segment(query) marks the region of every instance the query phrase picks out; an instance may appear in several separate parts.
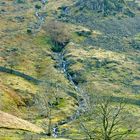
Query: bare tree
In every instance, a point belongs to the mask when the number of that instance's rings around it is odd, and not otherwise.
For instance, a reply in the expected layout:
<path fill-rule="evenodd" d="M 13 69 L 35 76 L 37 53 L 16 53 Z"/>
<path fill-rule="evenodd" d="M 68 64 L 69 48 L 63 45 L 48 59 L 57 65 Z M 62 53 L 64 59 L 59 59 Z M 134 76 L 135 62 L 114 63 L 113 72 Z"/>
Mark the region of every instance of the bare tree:
<path fill-rule="evenodd" d="M 45 129 L 47 125 L 47 127 L 46 132 L 47 130 L 47 135 L 51 137 L 53 134 L 52 135 L 53 131 L 52 133 L 53 126 L 54 124 L 52 123 L 53 111 L 54 107 L 58 105 L 59 103 L 59 99 L 58 92 L 59 84 L 55 83 L 46 83 L 45 81 L 40 84 L 40 89 L 37 95 L 37 101 L 38 101 L 37 105 L 39 108 L 41 112 L 41 114 L 45 119 L 46 117 L 47 122 L 46 120 L 47 123 L 44 123 L 44 129 Z"/>
<path fill-rule="evenodd" d="M 91 97 L 87 99 L 87 111 L 85 112 L 84 113 L 80 120 L 80 123 L 81 129 L 89 139 L 96 140 L 100 139 L 107 140 L 121 140 L 123 139 L 133 132 L 134 132 L 134 129 L 133 129 L 131 124 L 128 125 L 130 126 L 126 126 L 126 121 L 127 123 L 128 119 L 132 118 L 132 116 L 128 115 L 128 111 L 126 114 L 125 105 L 125 104 L 123 100 L 118 103 L 117 104 L 112 102 L 112 97 L 106 98 L 108 97 L 101 98 L 97 98 L 97 96 L 95 101 L 94 98 L 96 97 L 92 98 Z"/>

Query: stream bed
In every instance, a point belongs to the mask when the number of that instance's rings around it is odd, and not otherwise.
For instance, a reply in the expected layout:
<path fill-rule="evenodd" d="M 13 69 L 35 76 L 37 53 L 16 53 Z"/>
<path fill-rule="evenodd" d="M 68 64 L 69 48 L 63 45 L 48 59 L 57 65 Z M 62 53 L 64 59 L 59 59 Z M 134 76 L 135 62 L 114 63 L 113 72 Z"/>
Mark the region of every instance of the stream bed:
<path fill-rule="evenodd" d="M 72 77 L 69 73 L 67 67 L 68 69 L 68 63 L 66 59 L 65 61 L 63 50 L 60 52 L 54 52 L 53 55 L 54 58 L 57 63 L 57 64 L 56 68 L 63 73 L 66 79 L 68 79 L 68 80 L 70 83 L 72 87 L 73 87 L 77 94 L 77 101 L 78 105 L 77 109 L 74 114 L 69 117 L 68 117 L 64 120 L 61 121 L 57 123 L 57 126 L 53 128 L 53 135 L 54 137 L 58 137 L 59 136 L 58 127 L 59 126 L 66 124 L 67 124 L 76 120 L 77 118 L 78 120 L 78 118 L 85 109 L 86 108 L 85 101 L 83 98 L 83 92 L 75 83 Z"/>
<path fill-rule="evenodd" d="M 72 77 L 69 73 L 67 69 L 68 63 L 64 58 L 64 56 L 63 49 L 59 52 L 55 52 L 54 51 L 53 56 L 57 64 L 57 69 L 63 73 L 66 79 L 68 79 L 68 80 L 76 92 L 77 94 L 77 99 L 78 105 L 77 109 L 75 113 L 69 117 L 68 117 L 64 120 L 62 120 L 52 127 L 52 136 L 56 138 L 57 137 L 59 137 L 59 131 L 58 127 L 65 124 L 69 123 L 77 119 L 80 115 L 83 110 L 85 110 L 85 102 L 82 96 L 83 92 L 75 83 Z M 41 28 L 41 27 L 45 20 L 45 17 L 41 15 L 38 9 L 35 9 L 35 16 L 37 19 L 36 27 L 33 29 L 36 30 L 38 32 Z M 45 3 L 48 1 L 43 0 L 41 1 L 42 5 L 42 11 L 45 11 Z"/>

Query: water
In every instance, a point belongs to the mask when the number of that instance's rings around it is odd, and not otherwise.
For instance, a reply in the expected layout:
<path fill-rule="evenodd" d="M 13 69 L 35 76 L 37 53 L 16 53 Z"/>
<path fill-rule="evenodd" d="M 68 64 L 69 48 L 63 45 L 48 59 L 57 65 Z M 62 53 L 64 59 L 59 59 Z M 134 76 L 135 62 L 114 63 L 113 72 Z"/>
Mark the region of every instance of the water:
<path fill-rule="evenodd" d="M 77 98 L 78 102 L 78 108 L 75 114 L 72 115 L 67 122 L 68 122 L 72 121 L 76 119 L 80 116 L 81 112 L 85 111 L 86 109 L 86 104 L 84 99 L 83 98 L 83 90 L 82 92 L 81 88 L 78 87 L 73 80 L 72 76 L 68 73 L 67 67 L 68 63 L 64 58 L 64 54 L 61 52 L 59 53 L 54 54 L 57 55 L 58 55 L 58 61 L 61 71 L 63 71 L 63 73 L 64 73 L 66 77 L 74 88 L 77 93 L 79 94 Z"/>
<path fill-rule="evenodd" d="M 81 90 L 80 89 L 74 82 L 72 76 L 68 73 L 67 68 L 67 62 L 64 58 L 64 54 L 61 52 L 59 53 L 54 53 L 54 54 L 57 58 L 57 62 L 61 71 L 62 71 L 73 87 L 74 87 L 75 91 L 77 91 L 77 93 L 81 94 Z M 79 103 L 77 111 L 71 116 L 65 120 L 61 121 L 60 124 L 61 125 L 65 124 L 72 121 L 76 120 L 80 115 L 81 110 L 83 110 L 84 106 L 84 102 L 80 99 L 78 99 L 78 105 Z M 36 9 L 35 11 L 35 15 L 37 19 L 36 27 L 35 25 L 34 28 L 36 31 L 40 31 L 41 27 L 45 20 L 45 17 L 44 16 L 40 14 L 39 10 Z M 52 128 L 52 136 L 56 138 L 57 138 L 59 134 L 57 133 L 59 133 L 58 128 L 58 126 L 56 126 Z M 47 1 L 48 0 L 41 0 L 42 6 L 42 7 L 41 11 L 45 11 L 46 10 L 45 5 Z"/>
<path fill-rule="evenodd" d="M 54 127 L 52 132 L 53 132 L 52 136 L 56 138 L 57 136 L 58 138 L 58 127 L 56 127 L 58 126 Z"/>
<path fill-rule="evenodd" d="M 58 122 L 58 126 L 66 124 L 71 122 L 77 119 L 78 119 L 82 112 L 86 109 L 85 104 L 85 100 L 83 100 L 83 95 L 82 97 L 83 92 L 80 87 L 79 87 L 75 84 L 73 79 L 71 75 L 69 73 L 67 68 L 68 66 L 68 62 L 66 59 L 65 61 L 64 54 L 63 52 L 58 52 L 60 53 L 54 53 L 53 55 L 54 59 L 57 63 L 57 67 L 64 75 L 69 81 L 77 93 L 78 93 L 77 98 L 78 103 L 78 107 L 75 113 L 69 117 L 64 120 L 60 120 L 62 121 Z M 55 126 L 52 131 L 53 131 L 53 135 L 54 137 L 58 137 L 59 136 L 58 132 L 58 128 L 57 130 Z"/>
<path fill-rule="evenodd" d="M 80 115 L 83 110 L 85 110 L 85 104 L 84 100 L 80 100 L 82 99 L 82 94 L 83 94 L 81 90 L 75 83 L 72 77 L 68 72 L 67 67 L 67 62 L 64 58 L 64 56 L 63 52 L 59 52 L 61 53 L 54 53 L 54 54 L 57 58 L 57 62 L 61 71 L 63 72 L 65 76 L 69 81 L 74 88 L 75 90 L 79 95 L 80 97 L 81 95 L 80 99 L 78 96 L 77 98 L 78 104 L 78 108 L 74 114 L 65 120 L 63 120 L 63 123 L 61 121 L 61 125 L 63 125 L 64 122 L 64 124 L 75 120 L 80 116 Z M 37 19 L 37 23 L 38 27 L 36 27 L 36 32 L 38 29 L 38 32 L 41 28 L 41 27 L 45 20 L 45 17 L 40 14 L 39 10 L 35 10 L 35 15 Z M 56 138 L 57 136 L 58 138 L 58 126 L 54 126 L 56 127 L 53 127 L 52 132 L 52 136 Z M 42 5 L 42 9 L 40 10 L 45 11 L 45 3 L 48 1 L 46 0 L 41 0 Z"/>
<path fill-rule="evenodd" d="M 44 11 L 46 11 L 46 9 L 45 5 L 47 2 L 47 0 L 43 0 L 39 1 L 43 4 L 42 5 L 40 10 L 35 8 L 35 13 L 34 14 L 37 20 L 35 24 L 30 27 L 32 30 L 32 26 L 35 32 L 39 32 L 40 31 L 42 26 L 45 21 L 46 16 L 45 16 L 42 14 L 40 13 Z M 40 11 L 41 11 L 41 12 L 40 12 Z"/>

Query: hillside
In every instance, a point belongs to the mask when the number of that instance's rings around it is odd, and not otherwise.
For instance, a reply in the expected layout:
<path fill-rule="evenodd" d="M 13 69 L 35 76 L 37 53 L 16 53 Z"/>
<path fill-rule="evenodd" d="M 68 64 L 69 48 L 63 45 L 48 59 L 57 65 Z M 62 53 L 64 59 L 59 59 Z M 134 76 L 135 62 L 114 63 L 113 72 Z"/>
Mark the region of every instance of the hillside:
<path fill-rule="evenodd" d="M 82 10 L 86 12 L 86 10 L 89 12 L 96 11 L 94 12 L 100 13 L 104 16 L 111 15 L 115 15 L 119 13 L 121 13 L 129 16 L 133 16 L 135 15 L 132 10 L 128 3 L 124 0 L 87 0 L 86 2 L 82 0 L 79 0 L 76 4 L 75 6 L 79 8 L 79 12 L 80 11 Z"/>
<path fill-rule="evenodd" d="M 122 100 L 125 105 L 125 109 L 120 121 L 125 120 L 123 116 L 128 116 L 121 126 L 116 128 L 115 135 L 119 133 L 124 136 L 123 133 L 129 136 L 123 138 L 129 140 L 140 140 L 140 60 L 140 2 L 128 0 L 75 0 L 50 0 L 46 1 L 34 0 L 0 0 L 0 16 L 1 20 L 0 25 L 0 140 L 32 139 L 37 140 L 41 140 L 57 138 L 80 140 L 85 139 L 114 140 L 113 138 L 109 139 L 104 139 L 99 132 L 102 127 L 98 116 L 93 110 L 95 103 L 98 98 L 104 99 L 112 97 L 109 106 L 116 110 Z M 100 123 L 96 131 L 93 131 L 93 125 Z M 130 131 L 130 127 L 134 127 L 134 131 Z M 89 99 L 94 105 L 89 105 Z M 96 110 L 100 104 L 100 102 L 95 109 Z M 110 114 L 117 113 L 112 111 Z M 92 111 L 94 112 L 91 116 Z"/>

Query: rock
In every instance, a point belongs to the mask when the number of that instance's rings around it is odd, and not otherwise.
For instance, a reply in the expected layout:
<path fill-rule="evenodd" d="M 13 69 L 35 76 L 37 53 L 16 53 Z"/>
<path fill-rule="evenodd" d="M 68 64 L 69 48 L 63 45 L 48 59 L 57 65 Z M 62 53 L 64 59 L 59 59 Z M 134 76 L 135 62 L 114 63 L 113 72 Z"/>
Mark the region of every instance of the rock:
<path fill-rule="evenodd" d="M 61 14 L 67 15 L 68 13 L 69 15 L 69 7 L 67 6 L 62 6 L 57 8 L 60 10 L 61 10 Z"/>
<path fill-rule="evenodd" d="M 20 130 L 24 130 L 32 132 L 39 133 L 43 132 L 45 131 L 41 128 L 27 121 L 17 117 L 9 114 L 2 111 L 0 111 L 0 119 L 1 117 L 0 122 L 0 128 L 15 129 Z"/>
<path fill-rule="evenodd" d="M 92 33 L 92 31 L 88 29 L 84 28 L 86 29 L 83 29 L 75 32 L 80 36 L 82 36 L 87 37 L 91 35 Z"/>
<path fill-rule="evenodd" d="M 132 17 L 136 15 L 131 11 L 129 10 L 132 8 L 128 7 L 130 8 L 127 8 L 128 6 L 127 2 L 125 2 L 122 0 L 123 1 L 117 0 L 91 0 L 78 0 L 75 4 L 75 5 L 78 9 L 80 11 L 88 10 L 89 11 L 93 11 L 99 13 L 100 13 L 104 16 L 113 15 L 117 15 L 115 14 L 120 13 L 127 14 L 127 15 Z M 133 1 L 130 2 L 133 4 L 135 4 L 135 2 Z"/>

